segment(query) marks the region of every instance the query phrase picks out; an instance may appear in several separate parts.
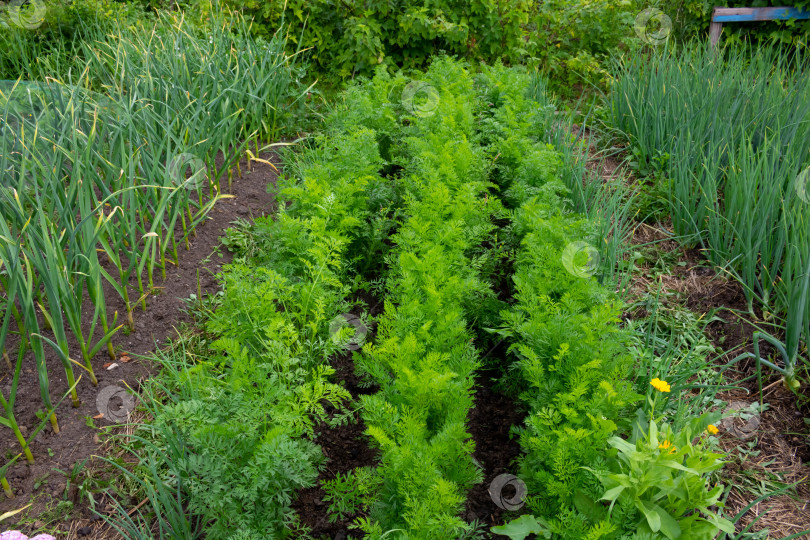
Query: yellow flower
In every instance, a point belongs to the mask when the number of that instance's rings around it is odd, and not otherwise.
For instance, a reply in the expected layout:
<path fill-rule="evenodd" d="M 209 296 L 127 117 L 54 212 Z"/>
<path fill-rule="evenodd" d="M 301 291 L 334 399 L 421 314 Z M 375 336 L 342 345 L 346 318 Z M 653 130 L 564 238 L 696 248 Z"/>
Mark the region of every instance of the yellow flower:
<path fill-rule="evenodd" d="M 658 378 L 654 378 L 650 383 L 655 389 L 661 392 L 671 392 L 671 386 L 667 382 L 662 380 Z"/>
<path fill-rule="evenodd" d="M 707 430 L 710 434 L 715 435 L 719 433 L 719 429 L 714 425 L 713 424 L 709 424 L 707 428 Z"/>
<path fill-rule="evenodd" d="M 676 448 L 669 440 L 666 440 L 659 444 L 658 449 L 668 450 L 668 454 L 672 454 L 676 453 L 677 449 Z"/>

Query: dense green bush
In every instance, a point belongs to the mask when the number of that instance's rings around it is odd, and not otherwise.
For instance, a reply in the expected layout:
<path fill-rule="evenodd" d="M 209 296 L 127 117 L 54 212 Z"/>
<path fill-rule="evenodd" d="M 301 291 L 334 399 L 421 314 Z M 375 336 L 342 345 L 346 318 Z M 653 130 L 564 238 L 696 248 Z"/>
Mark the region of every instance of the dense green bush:
<path fill-rule="evenodd" d="M 536 2 L 527 30 L 528 50 L 531 59 L 524 62 L 535 66 L 553 83 L 553 89 L 566 95 L 573 94 L 571 87 L 586 87 L 590 84 L 606 86 L 609 76 L 603 64 L 607 57 L 637 43 L 632 26 L 634 17 L 638 9 L 633 8 L 632 2 L 625 0 L 549 0 Z"/>
<path fill-rule="evenodd" d="M 405 68 L 423 68 L 432 54 L 445 53 L 474 61 L 493 62 L 498 59 L 510 64 L 523 63 L 536 68 L 550 79 L 555 91 L 572 94 L 572 87 L 605 86 L 610 78 L 603 61 L 614 53 L 636 49 L 641 43 L 633 29 L 635 16 L 650 5 L 634 0 L 478 0 L 472 2 L 408 0 L 350 0 L 345 2 L 292 0 L 285 2 L 258 0 L 225 0 L 228 4 L 255 19 L 257 32 L 268 35 L 284 22 L 293 45 L 308 49 L 316 71 L 332 78 L 345 79 L 361 74 L 370 74 L 377 65 Z M 706 39 L 712 8 L 719 3 L 706 0 L 682 0 L 677 3 L 658 6 L 672 19 L 672 37 L 680 41 L 693 38 Z M 777 40 L 797 44 L 807 40 L 810 21 L 787 23 L 726 25 L 725 35 L 733 42 L 748 38 Z M 810 5 L 806 0 L 794 2 L 797 7 Z"/>
<path fill-rule="evenodd" d="M 600 82 L 607 75 L 600 67 L 601 60 L 619 46 L 622 40 L 632 36 L 632 9 L 629 2 L 621 0 L 605 0 L 536 2 L 532 0 L 475 0 L 471 2 L 452 0 L 429 2 L 422 0 L 351 0 L 347 2 L 293 0 L 286 2 L 254 0 L 229 0 L 230 5 L 255 18 L 257 31 L 268 35 L 283 22 L 288 26 L 291 41 L 301 48 L 311 48 L 310 56 L 318 72 L 341 79 L 371 73 L 374 67 L 381 64 L 389 67 L 416 68 L 425 66 L 432 54 L 445 53 L 472 60 L 493 61 L 497 58 L 509 63 L 530 63 L 568 84 L 582 82 L 582 76 Z"/>
<path fill-rule="evenodd" d="M 288 24 L 291 39 L 300 39 L 299 46 L 313 48 L 311 55 L 319 70 L 344 78 L 359 74 L 369 74 L 374 66 L 383 63 L 389 66 L 416 67 L 424 65 L 430 56 L 442 51 L 452 54 L 490 58 L 495 55 L 506 55 L 514 60 L 520 57 L 524 26 L 528 21 L 531 2 L 524 0 L 477 0 L 470 2 L 451 0 L 428 2 L 409 0 L 351 0 L 347 2 L 293 0 L 285 3 L 250 0 L 243 2 L 237 0 L 233 5 L 254 16 L 261 31 L 268 32 L 283 21 Z"/>

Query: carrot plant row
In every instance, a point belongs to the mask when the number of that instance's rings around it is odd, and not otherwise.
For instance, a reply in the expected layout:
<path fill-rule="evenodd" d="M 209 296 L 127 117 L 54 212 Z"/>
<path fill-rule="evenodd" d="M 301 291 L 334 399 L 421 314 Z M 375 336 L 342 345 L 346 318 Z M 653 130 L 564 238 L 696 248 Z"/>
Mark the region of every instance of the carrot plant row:
<path fill-rule="evenodd" d="M 114 359 L 112 338 L 124 324 L 134 328 L 133 312 L 155 287 L 155 269 L 165 277 L 167 265 L 178 262 L 178 246 L 189 247 L 189 236 L 223 194 L 219 182 L 245 151 L 247 142 L 276 134 L 284 109 L 300 97 L 294 62 L 285 53 L 281 37 L 268 42 L 251 39 L 246 25 L 214 26 L 211 36 L 196 36 L 179 20 L 164 19 L 150 27 L 121 29 L 116 36 L 99 35 L 96 41 L 83 43 L 88 70 L 67 81 L 15 82 L 0 88 L 0 345 L 11 383 L 0 394 L 0 424 L 11 429 L 29 463 L 34 457 L 19 427 L 15 414 L 19 378 L 23 366 L 35 365 L 43 408 L 55 433 L 59 429 L 52 392 L 67 392 L 74 406 L 79 406 L 77 368 L 97 385 L 92 358 L 103 349 Z M 52 388 L 53 367 L 46 360 L 49 349 L 55 353 L 67 380 L 67 388 Z M 126 310 L 125 321 L 107 308 L 110 290 L 122 299 Z M 262 103 L 248 110 L 245 105 L 259 97 Z"/>
<path fill-rule="evenodd" d="M 471 458 L 475 446 L 467 429 L 467 414 L 473 403 L 474 374 L 480 362 L 466 314 L 468 307 L 492 293 L 488 284 L 480 278 L 472 254 L 493 229 L 492 215 L 501 208 L 498 199 L 488 197 L 488 164 L 475 135 L 475 115 L 478 104 L 472 77 L 461 63 L 442 58 L 435 60 L 420 83 L 435 89 L 437 99 L 431 115 L 410 117 L 402 137 L 403 169 L 401 177 L 405 193 L 400 227 L 391 239 L 394 246 L 388 260 L 385 310 L 380 319 L 376 340 L 364 347 L 358 369 L 381 388 L 376 394 L 361 397 L 362 413 L 372 443 L 381 450 L 380 463 L 364 481 L 374 487 L 368 503 L 368 514 L 356 524 L 371 539 L 393 534 L 397 538 L 461 538 L 475 527 L 460 518 L 468 490 L 483 479 L 480 467 Z"/>
<path fill-rule="evenodd" d="M 514 172 L 500 180 L 512 213 L 512 230 L 519 245 L 513 278 L 515 305 L 501 312 L 503 333 L 509 340 L 513 372 L 529 416 L 517 431 L 523 452 L 518 475 L 527 485 L 529 515 L 495 531 L 502 533 L 532 532 L 546 538 L 636 538 L 639 533 L 651 538 L 715 538 L 719 530 L 733 532 L 732 525 L 709 508 L 718 505 L 724 487 L 709 485 L 709 474 L 721 467 L 720 455 L 710 451 L 705 435 L 714 415 L 706 413 L 679 424 L 665 422 L 666 395 L 680 391 L 655 378 L 652 384 L 632 373 L 637 361 L 628 354 L 629 332 L 620 328 L 621 302 L 595 278 L 604 271 L 591 259 L 595 253 L 586 249 L 568 256 L 569 246 L 598 243 L 595 224 L 572 212 L 567 189 L 562 179 L 563 158 L 545 140 L 543 109 L 526 90 L 531 78 L 517 73 L 508 78 L 499 67 L 485 71 L 486 87 L 498 95 L 490 123 L 494 139 L 489 151 L 502 157 L 501 169 Z"/>

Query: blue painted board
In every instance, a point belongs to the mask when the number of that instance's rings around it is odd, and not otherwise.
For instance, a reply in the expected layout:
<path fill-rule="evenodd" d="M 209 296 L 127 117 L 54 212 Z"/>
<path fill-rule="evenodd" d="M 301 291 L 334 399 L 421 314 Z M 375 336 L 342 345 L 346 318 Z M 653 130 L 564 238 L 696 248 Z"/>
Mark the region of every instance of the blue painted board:
<path fill-rule="evenodd" d="M 712 22 L 745 22 L 775 20 L 802 19 L 810 19 L 810 11 L 792 7 L 769 7 L 767 8 L 715 8 L 714 13 L 712 18 Z"/>

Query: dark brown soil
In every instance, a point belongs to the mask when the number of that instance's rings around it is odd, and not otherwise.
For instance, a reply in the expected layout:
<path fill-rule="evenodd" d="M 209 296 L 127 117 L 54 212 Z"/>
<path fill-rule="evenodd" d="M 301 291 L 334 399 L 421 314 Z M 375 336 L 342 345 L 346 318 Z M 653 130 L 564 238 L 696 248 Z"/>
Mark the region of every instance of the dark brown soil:
<path fill-rule="evenodd" d="M 706 334 L 716 347 L 725 351 L 724 360 L 728 361 L 743 352 L 753 352 L 751 338 L 756 329 L 749 320 L 761 320 L 762 314 L 761 310 L 755 307 L 755 315 L 748 314 L 748 306 L 742 286 L 737 282 L 718 275 L 698 248 L 683 250 L 683 258 L 687 264 L 676 269 L 676 276 L 699 285 L 686 288 L 686 304 L 689 309 L 698 314 L 707 314 L 711 310 L 719 310 L 715 315 L 724 320 L 711 322 L 706 328 Z M 770 351 L 770 346 L 764 344 L 760 352 L 764 354 Z M 746 371 L 744 363 L 741 370 Z"/>
<path fill-rule="evenodd" d="M 357 532 L 349 530 L 349 525 L 361 514 L 350 515 L 330 523 L 328 510 L 329 502 L 323 500 L 325 493 L 321 486 L 322 482 L 333 480 L 339 473 L 344 475 L 355 468 L 373 466 L 379 462 L 379 452 L 369 446 L 369 438 L 365 435 L 366 425 L 357 413 L 350 423 L 331 428 L 323 423 L 317 427 L 315 443 L 320 446 L 327 460 L 325 467 L 320 473 L 315 486 L 301 491 L 293 506 L 303 525 L 309 527 L 313 538 L 326 538 L 330 540 L 360 537 Z M 330 365 L 335 371 L 335 380 L 349 391 L 354 401 L 360 396 L 376 393 L 378 388 L 365 386 L 354 370 L 353 351 L 346 351 L 331 358 Z M 350 311 L 358 317 L 365 312 L 371 317 L 377 317 L 383 310 L 383 303 L 372 294 L 361 290 L 356 293 L 354 299 L 358 304 Z M 373 340 L 376 325 L 372 322 L 365 340 Z"/>
<path fill-rule="evenodd" d="M 243 159 L 240 167 L 245 177 L 233 179 L 231 198 L 219 201 L 191 239 L 190 251 L 179 251 L 179 266 L 169 265 L 166 280 L 162 282 L 156 271 L 156 290 L 147 300 L 146 310 L 137 309 L 134 314 L 135 330 L 128 334 L 121 332 L 113 338 L 118 367 L 109 371 L 103 366 L 111 361 L 104 350 L 92 360 L 99 383 L 95 388 L 85 376 L 77 387 L 82 406 L 74 409 L 67 399 L 56 409 L 61 432 L 55 435 L 48 426 L 30 443 L 36 462 L 32 465 L 17 462 L 7 476 L 16 497 L 8 500 L 0 494 L 0 514 L 20 508 L 32 501 L 31 507 L 1 525 L 4 530 L 16 522 L 27 535 L 44 530 L 60 538 L 111 538 L 107 535 L 94 536 L 101 523 L 87 519 L 92 515 L 84 506 L 84 501 L 71 500 L 79 505 L 70 513 L 54 511 L 58 503 L 75 497 L 75 493 L 66 493 L 66 477 L 54 470 L 69 471 L 77 464 L 101 452 L 97 429 L 90 426 L 94 423 L 99 427 L 112 425 L 103 418 L 93 420 L 99 413 L 96 399 L 102 389 L 111 385 L 138 389 L 138 381 L 150 374 L 153 366 L 139 355 L 145 355 L 176 334 L 175 328 L 190 321 L 190 316 L 183 311 L 186 307 L 185 299 L 198 292 L 198 285 L 203 294 L 216 292 L 218 285 L 215 276 L 230 259 L 228 252 L 220 249 L 220 237 L 235 219 L 256 217 L 274 213 L 275 199 L 266 188 L 276 180 L 276 171 L 269 165 L 253 161 L 250 168 Z M 18 421 L 28 433 L 40 422 L 35 414 L 41 407 L 38 384 L 32 358 L 25 358 L 20 379 L 16 415 Z M 49 373 L 54 404 L 67 389 L 65 375 L 56 357 L 48 351 Z M 8 429 L 2 428 L 2 461 L 20 451 Z M 126 313 L 123 302 L 109 286 L 106 295 L 110 312 Z M 4 363 L 0 363 L 0 389 L 8 396 L 11 377 Z M 278 161 L 274 154 L 265 154 L 262 159 Z M 81 357 L 76 347 L 71 349 L 72 357 Z M 17 350 L 12 343 L 8 350 Z"/>
<path fill-rule="evenodd" d="M 519 476 L 514 462 L 521 452 L 517 438 L 511 435 L 511 427 L 523 425 L 525 414 L 516 408 L 514 400 L 498 392 L 494 388 L 496 381 L 492 376 L 499 377 L 502 373 L 481 372 L 478 376 L 475 397 L 475 404 L 468 414 L 468 427 L 477 446 L 473 456 L 483 468 L 484 481 L 473 488 L 468 495 L 466 507 L 465 520 L 471 523 L 475 521 L 486 526 L 486 530 L 495 525 L 500 525 L 517 515 L 506 511 L 495 504 L 489 494 L 488 489 L 494 478 L 501 474 L 507 473 Z"/>
<path fill-rule="evenodd" d="M 358 515 L 351 515 L 330 523 L 328 508 L 330 503 L 323 500 L 325 493 L 321 486 L 322 482 L 332 480 L 339 474 L 344 474 L 359 467 L 374 466 L 379 460 L 379 452 L 368 445 L 368 438 L 365 434 L 366 426 L 358 414 L 353 422 L 333 428 L 323 424 L 317 427 L 315 443 L 320 445 L 327 460 L 326 466 L 321 472 L 315 486 L 301 491 L 293 507 L 304 525 L 310 528 L 312 537 L 333 540 L 362 537 L 356 532 L 350 530 L 349 526 Z M 330 365 L 336 370 L 336 379 L 355 397 L 376 392 L 377 388 L 363 388 L 359 385 L 360 381 L 354 372 L 354 364 L 351 353 L 347 352 L 333 358 Z"/>

